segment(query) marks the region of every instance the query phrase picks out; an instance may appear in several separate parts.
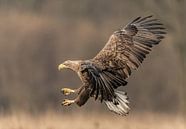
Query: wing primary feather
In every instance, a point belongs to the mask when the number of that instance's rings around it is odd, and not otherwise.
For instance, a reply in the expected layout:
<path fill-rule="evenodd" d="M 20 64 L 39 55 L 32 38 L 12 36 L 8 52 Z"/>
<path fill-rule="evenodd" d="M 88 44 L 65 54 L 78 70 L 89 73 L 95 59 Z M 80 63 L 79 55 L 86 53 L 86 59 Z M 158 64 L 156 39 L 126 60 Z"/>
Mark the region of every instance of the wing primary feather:
<path fill-rule="evenodd" d="M 152 46 L 152 44 L 150 44 L 144 41 L 139 39 L 140 38 L 136 38 L 133 40 L 142 44 L 151 48 Z"/>
<path fill-rule="evenodd" d="M 145 45 L 138 42 L 135 42 L 135 47 L 136 49 L 140 49 L 141 50 L 142 49 L 144 53 L 145 51 L 145 54 L 149 54 L 149 53 L 151 50 L 151 48 Z"/>
<path fill-rule="evenodd" d="M 157 38 L 160 40 L 164 38 L 165 37 L 161 35 L 157 35 Z"/>
<path fill-rule="evenodd" d="M 157 26 L 153 27 L 155 26 L 151 27 L 145 27 L 145 29 L 152 30 L 164 30 L 166 28 Z"/>
<path fill-rule="evenodd" d="M 96 101 L 99 95 L 99 89 L 100 91 L 99 87 L 100 89 L 98 80 L 96 80 L 96 91 L 95 95 L 95 99 Z"/>
<path fill-rule="evenodd" d="M 162 31 L 149 31 L 152 32 L 154 34 L 166 34 L 166 32 Z"/>
<path fill-rule="evenodd" d="M 140 25 L 146 24 L 149 23 L 160 21 L 157 19 L 151 19 L 140 23 Z"/>
<path fill-rule="evenodd" d="M 129 61 L 137 68 L 139 67 L 139 62 L 136 62 L 136 57 L 129 52 L 127 51 L 125 51 L 126 56 L 127 56 Z"/>
<path fill-rule="evenodd" d="M 115 88 L 119 87 L 120 86 L 125 86 L 127 83 L 119 73 L 117 73 L 113 75 L 113 73 L 106 71 L 103 72 L 104 76 L 106 76 L 108 78 L 109 84 L 113 86 Z M 119 70 L 123 72 L 123 70 L 121 69 Z"/>
<path fill-rule="evenodd" d="M 100 85 L 99 80 L 100 77 L 95 75 L 94 74 L 93 69 L 89 68 L 88 71 L 88 73 L 91 78 L 92 86 L 92 90 L 90 94 L 92 97 L 93 93 L 95 96 L 95 100 L 97 100 L 99 94 L 99 90 L 102 90 Z"/>
<path fill-rule="evenodd" d="M 135 19 L 130 23 L 128 24 L 132 24 L 139 20 L 141 17 L 140 16 Z"/>
<path fill-rule="evenodd" d="M 143 18 L 136 22 L 134 23 L 139 23 L 147 19 L 152 17 L 154 15 L 150 15 L 148 16 L 147 16 Z"/>
<path fill-rule="evenodd" d="M 109 98 L 108 92 L 102 79 L 103 78 L 100 78 L 100 82 L 103 90 L 103 99 L 106 100 Z"/>
<path fill-rule="evenodd" d="M 129 77 L 131 75 L 131 71 L 130 67 L 126 64 L 124 68 L 126 68 L 126 69 L 129 74 Z"/>
<path fill-rule="evenodd" d="M 93 95 L 96 90 L 96 77 L 93 72 L 89 69 L 88 71 L 91 78 L 92 85 L 92 89 L 90 95 Z"/>
<path fill-rule="evenodd" d="M 91 77 L 92 87 L 90 94 L 92 96 L 96 90 L 96 86 L 94 85 L 96 85 L 96 81 L 95 81 L 94 77 Z"/>
<path fill-rule="evenodd" d="M 145 42 L 149 44 L 155 45 L 159 43 L 160 40 L 157 40 L 157 36 L 155 40 L 153 39 L 147 38 L 149 37 L 136 36 L 136 40 L 138 38 L 141 42 Z"/>
<path fill-rule="evenodd" d="M 107 77 L 111 78 L 109 79 L 112 80 L 111 82 L 113 86 L 113 87 L 117 88 L 117 87 L 122 85 L 122 83 L 116 80 L 118 79 L 114 77 L 116 76 L 111 76 L 113 75 L 107 72 L 103 73 L 108 76 Z"/>
<path fill-rule="evenodd" d="M 155 26 L 162 26 L 164 24 L 160 23 L 156 22 L 158 23 L 152 23 L 140 24 L 141 28 L 142 27 Z"/>
<path fill-rule="evenodd" d="M 101 74 L 100 76 L 104 83 L 105 87 L 105 91 L 106 91 L 108 96 L 106 97 L 110 98 L 112 96 L 113 97 L 114 90 L 113 89 L 111 85 L 109 85 L 109 82 L 105 76 L 104 78 L 104 74 Z"/>
<path fill-rule="evenodd" d="M 123 68 L 119 70 L 118 71 L 118 72 L 120 75 L 124 77 L 125 80 L 128 76 L 129 76 L 127 71 L 127 73 L 124 72 Z"/>
<path fill-rule="evenodd" d="M 100 90 L 100 95 L 101 93 L 100 98 L 101 103 L 102 102 L 104 98 L 104 93 L 102 84 L 100 78 L 98 78 L 98 82 L 100 87 L 99 86 Z"/>
<path fill-rule="evenodd" d="M 144 58 L 141 54 L 134 51 L 131 51 L 134 56 L 135 54 L 135 58 L 136 56 L 138 60 L 142 63 L 143 62 L 143 58 Z"/>
<path fill-rule="evenodd" d="M 134 46 L 132 50 L 134 52 L 144 58 L 146 57 L 146 52 L 142 49 L 141 49 L 138 47 Z"/>
<path fill-rule="evenodd" d="M 118 85 L 126 85 L 126 81 L 124 79 L 120 78 L 119 77 L 119 76 L 111 74 L 113 73 L 108 72 L 104 72 L 104 75 L 105 73 L 108 77 L 112 78 L 112 81 Z"/>

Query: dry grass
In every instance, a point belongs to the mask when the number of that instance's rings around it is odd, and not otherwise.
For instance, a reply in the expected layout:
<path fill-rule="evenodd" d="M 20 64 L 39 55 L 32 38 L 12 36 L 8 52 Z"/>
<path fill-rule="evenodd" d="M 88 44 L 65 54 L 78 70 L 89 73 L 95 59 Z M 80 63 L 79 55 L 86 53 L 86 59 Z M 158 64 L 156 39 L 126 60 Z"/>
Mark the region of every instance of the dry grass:
<path fill-rule="evenodd" d="M 121 117 L 116 115 L 110 114 L 108 115 L 104 114 L 93 114 L 95 113 L 85 114 L 85 113 L 73 115 L 49 112 L 48 112 L 41 115 L 32 115 L 24 113 L 14 113 L 10 115 L 1 115 L 0 118 L 0 129 L 185 129 L 185 124 L 184 119 L 178 116 L 172 115 L 155 114 L 150 113 L 132 114 L 132 112 L 129 116 L 125 117 Z"/>

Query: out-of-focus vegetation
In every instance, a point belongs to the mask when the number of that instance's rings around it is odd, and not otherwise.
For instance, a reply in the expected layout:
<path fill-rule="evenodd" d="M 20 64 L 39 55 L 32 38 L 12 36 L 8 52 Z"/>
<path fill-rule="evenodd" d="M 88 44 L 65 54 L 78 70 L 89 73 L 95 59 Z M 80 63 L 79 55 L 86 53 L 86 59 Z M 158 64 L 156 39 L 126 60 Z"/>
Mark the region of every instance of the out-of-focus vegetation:
<path fill-rule="evenodd" d="M 168 112 L 173 113 L 183 112 L 186 107 L 184 100 L 186 99 L 185 90 L 185 83 L 186 61 L 184 56 L 186 56 L 186 37 L 184 32 L 186 29 L 185 23 L 186 19 L 186 9 L 184 0 L 166 0 L 162 1 L 158 0 L 145 0 L 141 1 L 137 0 L 119 0 L 115 1 L 111 0 L 102 0 L 98 1 L 88 0 L 77 0 L 73 1 L 67 0 L 26 0 L 22 1 L 18 0 L 0 0 L 0 111 L 20 110 L 35 111 L 42 111 L 48 108 L 58 110 L 79 110 L 76 106 L 59 109 L 62 97 L 59 91 L 63 87 L 78 87 L 82 84 L 74 72 L 64 70 L 62 73 L 57 70 L 57 65 L 68 59 L 88 59 L 95 56 L 105 44 L 112 32 L 126 24 L 138 16 L 144 16 L 152 14 L 163 22 L 167 29 L 167 34 L 165 39 L 159 45 L 154 48 L 152 53 L 146 59 L 138 71 L 134 72 L 128 80 L 128 85 L 122 89 L 128 92 L 131 103 L 131 108 L 136 111 Z M 92 101 L 80 110 L 105 110 L 101 104 L 95 103 Z"/>
<path fill-rule="evenodd" d="M 140 113 L 135 115 L 133 114 L 127 117 L 123 117 L 116 115 L 106 114 L 102 113 L 102 115 L 95 113 L 91 114 L 90 112 L 88 119 L 87 118 L 83 113 L 79 114 L 80 113 L 72 114 L 63 114 L 63 115 L 49 111 L 45 112 L 47 113 L 43 113 L 36 115 L 21 113 L 14 113 L 10 115 L 1 115 L 0 118 L 0 128 L 3 129 L 70 129 L 111 129 L 115 128 L 119 129 L 123 129 L 127 128 L 132 129 L 172 129 L 170 128 L 177 129 L 185 129 L 186 124 L 183 118 L 177 116 L 172 114 L 156 113 L 157 114 L 151 113 Z M 143 115 L 143 120 L 142 118 Z"/>

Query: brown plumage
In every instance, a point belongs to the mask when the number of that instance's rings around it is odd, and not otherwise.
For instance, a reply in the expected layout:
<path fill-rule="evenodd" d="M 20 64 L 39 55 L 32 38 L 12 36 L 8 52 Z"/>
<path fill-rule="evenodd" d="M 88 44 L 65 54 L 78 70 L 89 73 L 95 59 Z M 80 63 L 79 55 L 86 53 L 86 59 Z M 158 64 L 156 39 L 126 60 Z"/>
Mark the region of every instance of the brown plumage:
<path fill-rule="evenodd" d="M 134 20 L 123 28 L 113 33 L 104 47 L 93 59 L 82 61 L 83 60 L 75 61 L 66 61 L 62 64 L 59 65 L 59 69 L 68 68 L 78 73 L 78 74 L 82 81 L 83 85 L 78 89 L 74 90 L 66 88 L 62 88 L 62 92 L 66 95 L 70 94 L 72 92 L 77 92 L 78 94 L 77 98 L 73 100 L 64 100 L 62 104 L 65 105 L 69 105 L 75 103 L 80 106 L 86 103 L 89 98 L 94 97 L 96 101 L 98 99 L 106 104 L 109 109 L 117 114 L 124 115 L 128 114 L 129 109 L 128 104 L 129 103 L 128 98 L 125 92 L 116 90 L 119 86 L 125 86 L 127 83 L 126 79 L 130 76 L 132 71 L 138 68 L 143 61 L 147 54 L 149 54 L 153 46 L 158 44 L 164 38 L 164 34 L 167 34 L 164 30 L 163 24 L 159 22 L 159 20 L 151 18 L 153 16 L 149 16 L 145 17 L 139 17 Z"/>

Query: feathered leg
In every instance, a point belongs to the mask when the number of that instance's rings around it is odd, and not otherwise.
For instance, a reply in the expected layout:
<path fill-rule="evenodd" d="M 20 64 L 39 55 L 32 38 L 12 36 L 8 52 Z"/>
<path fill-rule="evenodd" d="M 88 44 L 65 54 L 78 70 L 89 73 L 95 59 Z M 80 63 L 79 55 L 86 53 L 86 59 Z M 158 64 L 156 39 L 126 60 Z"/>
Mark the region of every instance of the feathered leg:
<path fill-rule="evenodd" d="M 79 93 L 79 94 L 75 100 L 75 102 L 78 106 L 82 106 L 83 105 L 87 102 L 90 97 L 91 89 L 87 88 L 88 87 L 83 87 Z"/>

